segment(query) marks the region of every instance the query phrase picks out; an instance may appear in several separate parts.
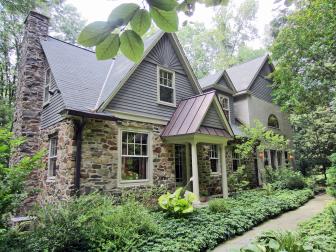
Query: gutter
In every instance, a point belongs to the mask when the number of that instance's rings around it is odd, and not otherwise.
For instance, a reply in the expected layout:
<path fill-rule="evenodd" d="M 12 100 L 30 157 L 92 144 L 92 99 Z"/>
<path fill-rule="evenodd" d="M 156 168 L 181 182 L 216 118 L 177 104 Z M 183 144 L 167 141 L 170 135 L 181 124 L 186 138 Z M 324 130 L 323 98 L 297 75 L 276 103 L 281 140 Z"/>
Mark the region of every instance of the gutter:
<path fill-rule="evenodd" d="M 117 120 L 118 119 L 114 116 L 102 113 L 90 112 L 78 110 L 72 109 L 65 109 L 59 113 L 65 117 L 71 117 L 88 118 L 99 119 L 113 121 Z"/>

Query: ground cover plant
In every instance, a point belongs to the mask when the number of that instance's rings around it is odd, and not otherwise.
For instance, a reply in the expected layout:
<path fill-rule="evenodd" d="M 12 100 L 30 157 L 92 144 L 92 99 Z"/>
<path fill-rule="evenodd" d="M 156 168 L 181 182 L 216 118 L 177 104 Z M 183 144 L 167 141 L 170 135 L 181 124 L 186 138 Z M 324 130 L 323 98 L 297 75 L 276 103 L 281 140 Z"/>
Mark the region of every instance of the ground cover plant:
<path fill-rule="evenodd" d="M 263 190 L 254 190 L 238 194 L 230 199 L 230 208 L 220 207 L 215 209 L 207 207 L 196 209 L 191 213 L 186 215 L 173 215 L 166 211 L 151 211 L 134 201 L 124 202 L 120 205 L 116 204 L 114 199 L 96 194 L 72 199 L 68 202 L 59 203 L 41 208 L 34 213 L 37 217 L 29 231 L 12 230 L 0 236 L 0 248 L 6 248 L 7 251 L 122 251 L 198 251 L 213 248 L 220 243 L 234 236 L 242 233 L 250 229 L 254 226 L 268 219 L 276 216 L 284 212 L 298 207 L 307 201 L 312 197 L 312 192 L 308 189 L 291 191 L 287 190 L 274 191 L 270 196 Z M 227 204 L 228 200 L 219 199 L 215 201 L 218 206 Z"/>

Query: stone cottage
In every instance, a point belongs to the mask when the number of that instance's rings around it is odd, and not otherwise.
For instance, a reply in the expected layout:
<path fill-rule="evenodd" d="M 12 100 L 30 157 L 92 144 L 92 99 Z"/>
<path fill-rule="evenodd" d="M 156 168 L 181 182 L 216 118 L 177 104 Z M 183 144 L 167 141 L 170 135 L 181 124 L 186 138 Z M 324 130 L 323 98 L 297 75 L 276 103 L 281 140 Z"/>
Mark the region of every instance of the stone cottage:
<path fill-rule="evenodd" d="M 170 188 L 186 185 L 191 180 L 190 187 L 199 199 L 201 193 L 228 195 L 227 175 L 241 165 L 241 161 L 230 144 L 236 135 L 240 133 L 239 124 L 252 124 L 252 118 L 260 119 L 265 125 L 290 138 L 290 130 L 287 118 L 272 101 L 267 76 L 273 69 L 266 56 L 197 80 L 178 40 L 175 34 L 158 32 L 145 41 L 145 52 L 140 63 L 136 64 L 123 56 L 107 61 L 97 61 L 94 52 L 59 40 L 48 35 L 49 21 L 47 17 L 32 10 L 26 19 L 19 72 L 14 120 L 14 131 L 17 136 L 25 136 L 28 140 L 18 151 L 15 158 L 33 153 L 42 148 L 49 150 L 45 169 L 36 171 L 31 177 L 31 185 L 42 189 L 38 199 L 45 201 L 67 198 L 76 193 L 82 194 L 98 190 L 110 193 L 117 193 L 123 188 L 129 188 L 165 185 Z M 251 182 L 257 185 L 261 184 L 260 170 L 266 161 L 275 168 L 287 162 L 288 156 L 284 150 L 269 150 L 264 161 L 257 157 L 250 167 Z"/>

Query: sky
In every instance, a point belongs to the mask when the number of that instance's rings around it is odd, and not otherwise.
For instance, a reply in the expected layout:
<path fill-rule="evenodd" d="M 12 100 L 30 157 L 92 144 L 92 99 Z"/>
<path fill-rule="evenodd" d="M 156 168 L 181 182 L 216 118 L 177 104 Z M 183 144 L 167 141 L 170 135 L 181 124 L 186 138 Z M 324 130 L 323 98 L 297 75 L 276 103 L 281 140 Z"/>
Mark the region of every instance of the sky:
<path fill-rule="evenodd" d="M 111 10 L 117 6 L 122 3 L 127 3 L 131 2 L 140 3 L 143 1 L 139 0 L 74 0 L 67 0 L 67 2 L 75 6 L 78 10 L 84 19 L 88 20 L 88 23 L 101 20 L 106 20 Z M 273 18 L 275 14 L 272 10 L 274 7 L 273 0 L 258 0 L 259 6 L 255 23 L 258 30 L 259 38 L 254 40 L 249 43 L 249 47 L 258 48 L 263 46 L 263 39 L 265 36 L 265 25 L 269 24 Z M 211 20 L 215 13 L 215 11 L 213 7 L 208 8 L 203 5 L 197 5 L 195 13 L 192 17 L 187 17 L 181 13 L 179 17 L 182 22 L 186 19 L 190 21 L 199 22 L 203 23 L 207 26 L 210 26 L 212 21 Z M 244 0 L 230 0 L 239 3 Z"/>

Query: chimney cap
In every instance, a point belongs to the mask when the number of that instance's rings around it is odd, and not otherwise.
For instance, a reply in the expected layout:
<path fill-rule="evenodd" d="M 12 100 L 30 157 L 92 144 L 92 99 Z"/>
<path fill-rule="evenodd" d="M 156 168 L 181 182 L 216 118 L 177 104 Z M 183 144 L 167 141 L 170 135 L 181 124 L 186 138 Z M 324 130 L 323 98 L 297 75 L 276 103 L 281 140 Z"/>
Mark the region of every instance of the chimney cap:
<path fill-rule="evenodd" d="M 26 23 L 29 16 L 33 16 L 41 20 L 45 20 L 49 21 L 50 17 L 47 16 L 34 10 L 30 10 L 28 14 L 24 21 L 24 23 Z"/>

